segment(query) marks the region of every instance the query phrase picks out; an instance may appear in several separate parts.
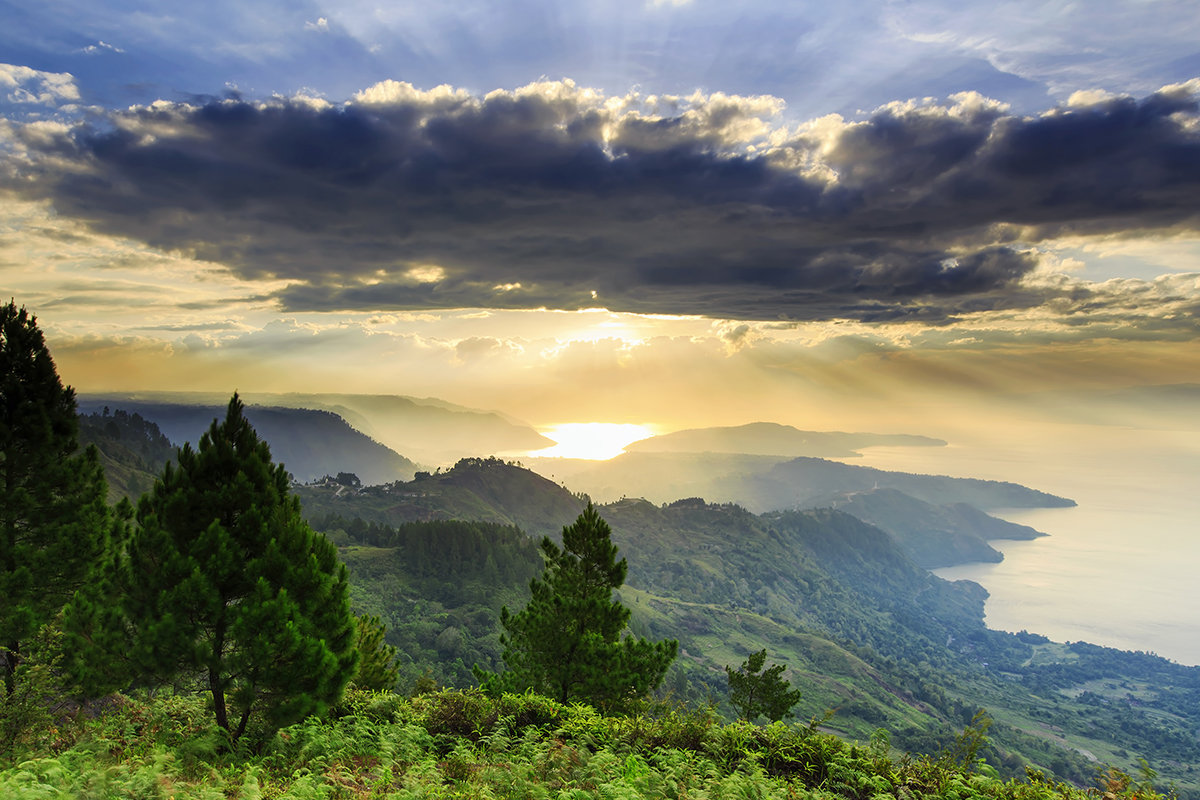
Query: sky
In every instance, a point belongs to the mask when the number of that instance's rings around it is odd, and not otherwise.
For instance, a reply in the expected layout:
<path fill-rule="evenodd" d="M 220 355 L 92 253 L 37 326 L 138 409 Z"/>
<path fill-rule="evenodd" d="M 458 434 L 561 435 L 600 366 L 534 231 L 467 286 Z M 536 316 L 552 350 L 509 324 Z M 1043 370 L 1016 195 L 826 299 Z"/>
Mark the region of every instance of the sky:
<path fill-rule="evenodd" d="M 936 434 L 948 415 L 1064 392 L 1079 396 L 1200 379 L 1200 3 L 1156 0 L 1076 2 L 613 0 L 431 3 L 95 0 L 0 1 L 0 291 L 36 313 L 63 377 L 81 392 L 146 390 L 337 391 L 431 396 L 511 413 L 538 425 L 589 422 L 648 425 L 655 430 L 767 420 L 816 429 L 845 428 Z"/>

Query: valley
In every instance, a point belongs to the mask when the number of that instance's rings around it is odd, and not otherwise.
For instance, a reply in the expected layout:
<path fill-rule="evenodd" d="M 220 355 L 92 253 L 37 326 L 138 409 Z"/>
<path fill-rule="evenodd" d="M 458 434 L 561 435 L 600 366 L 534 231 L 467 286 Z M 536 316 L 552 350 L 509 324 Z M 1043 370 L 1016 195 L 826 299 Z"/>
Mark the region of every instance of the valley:
<path fill-rule="evenodd" d="M 882 726 L 900 750 L 931 753 L 946 745 L 981 707 L 995 719 L 987 759 L 1005 775 L 1022 775 L 1026 764 L 1084 785 L 1101 762 L 1135 770 L 1142 757 L 1189 798 L 1198 788 L 1191 770 L 1200 757 L 1195 731 L 1200 720 L 1200 671 L 1150 655 L 991 630 L 984 623 L 985 590 L 973 582 L 940 580 L 928 568 L 998 557 L 988 540 L 1037 538 L 1044 533 L 986 515 L 987 508 L 1070 507 L 1072 500 L 1011 483 L 895 472 L 806 457 L 788 458 L 757 454 L 632 452 L 601 464 L 531 462 L 554 480 L 508 459 L 477 456 L 373 485 L 360 478 L 347 452 L 325 447 L 324 476 L 293 485 L 311 525 L 334 541 L 350 571 L 355 610 L 379 615 L 388 627 L 387 641 L 400 649 L 401 686 L 426 678 L 446 686 L 472 686 L 471 665 L 500 668 L 499 608 L 520 608 L 528 598 L 528 581 L 541 569 L 535 539 L 556 536 L 593 498 L 584 489 L 602 476 L 624 490 L 598 506 L 631 570 L 619 598 L 633 610 L 632 631 L 639 636 L 678 639 L 681 651 L 659 693 L 690 706 L 713 702 L 727 715 L 725 668 L 764 648 L 803 693 L 797 712 L 799 719 L 830 717 L 821 724 L 847 738 L 864 740 Z M 152 479 L 155 460 L 139 454 L 142 442 L 106 437 L 101 424 L 92 435 L 128 491 Z M 307 473 L 316 471 L 306 454 L 322 450 L 304 441 L 330 435 L 295 414 L 285 435 Z M 711 492 L 667 499 L 673 481 Z M 644 497 L 631 494 L 649 476 Z M 264 439 L 281 434 L 264 425 Z"/>

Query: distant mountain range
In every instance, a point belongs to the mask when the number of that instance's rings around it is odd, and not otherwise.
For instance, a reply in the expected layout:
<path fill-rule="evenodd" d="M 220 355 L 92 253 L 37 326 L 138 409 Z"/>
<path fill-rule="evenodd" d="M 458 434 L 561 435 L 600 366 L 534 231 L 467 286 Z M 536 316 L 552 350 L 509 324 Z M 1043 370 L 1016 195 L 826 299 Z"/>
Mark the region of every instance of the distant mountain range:
<path fill-rule="evenodd" d="M 477 457 L 500 454 L 516 454 L 555 446 L 555 442 L 541 435 L 529 425 L 499 412 L 470 409 L 433 398 L 422 399 L 390 395 L 307 394 L 263 395 L 261 402 L 288 406 L 322 408 L 342 414 L 353 425 L 382 443 L 422 463 L 447 466 L 464 457 Z"/>
<path fill-rule="evenodd" d="M 989 516 L 971 502 L 990 501 L 991 505 L 1038 507 L 1073 505 L 1071 501 L 1014 484 L 886 472 L 813 459 L 803 459 L 811 502 L 796 508 L 832 507 L 876 526 L 890 535 L 917 564 L 928 569 L 976 561 L 1000 561 L 1003 555 L 986 544 L 989 539 L 1029 539 L 1045 535 L 1033 529 Z M 517 526 L 532 535 L 558 537 L 564 520 L 571 521 L 585 505 L 587 498 L 532 471 L 497 459 L 466 459 L 446 473 L 418 475 L 415 481 L 353 490 L 330 486 L 307 486 L 296 489 L 310 518 L 334 514 L 390 526 L 416 521 L 463 519 Z M 913 495 L 891 487 L 873 488 L 872 482 L 906 485 Z M 818 487 L 840 483 L 850 488 L 822 494 Z M 695 497 L 673 500 L 660 505 L 706 502 Z M 639 497 L 611 501 L 619 505 L 627 500 L 659 507 Z M 787 511 L 786 505 L 765 511 Z"/>
<path fill-rule="evenodd" d="M 529 458 L 533 472 L 492 457 L 469 457 L 447 472 L 424 469 L 362 432 L 387 425 L 392 435 L 417 440 L 421 420 L 464 447 L 475 434 L 491 445 L 539 444 L 537 432 L 489 412 L 474 412 L 396 397 L 323 394 L 265 396 L 326 407 L 324 409 L 249 405 L 246 416 L 297 480 L 307 483 L 339 472 L 354 473 L 366 488 L 338 486 L 305 488 L 301 494 L 310 513 L 332 513 L 348 503 L 362 519 L 388 524 L 443 519 L 469 519 L 513 525 L 534 534 L 558 535 L 562 519 L 574 516 L 590 496 L 604 503 L 632 496 L 661 504 L 697 497 L 719 503 L 736 503 L 754 513 L 832 506 L 886 530 L 921 567 L 932 568 L 973 561 L 999 561 L 1003 556 L 986 542 L 993 538 L 1035 538 L 1040 532 L 988 516 L 981 508 L 1071 506 L 1071 501 L 1011 483 L 890 472 L 815 458 L 709 452 L 631 452 L 606 462 Z M 152 396 L 84 396 L 79 399 L 86 441 L 100 447 L 115 495 L 136 496 L 151 485 L 174 444 L 196 441 L 224 411 L 223 405 L 178 402 L 196 395 Z M 772 438 L 798 446 L 806 442 L 829 449 L 885 443 L 932 447 L 942 443 L 929 437 L 807 432 L 768 422 L 738 427 L 685 431 L 657 438 L 659 447 L 755 445 L 763 449 Z M 350 426 L 344 416 L 356 421 L 361 429 Z"/>
<path fill-rule="evenodd" d="M 1009 482 L 894 472 L 813 458 L 798 458 L 776 464 L 763 472 L 729 476 L 727 491 L 752 510 L 802 509 L 814 506 L 829 494 L 883 488 L 894 489 L 931 504 L 967 503 L 979 509 L 1069 507 L 1077 504 L 1072 500 Z"/>
<path fill-rule="evenodd" d="M 414 462 L 434 466 L 451 464 L 463 457 L 521 453 L 553 446 L 555 442 L 538 433 L 529 425 L 499 412 L 471 409 L 434 398 L 418 398 L 390 395 L 360 395 L 333 393 L 248 393 L 240 395 L 245 403 L 257 406 L 328 411 L 340 417 L 353 428 Z M 80 396 L 81 407 L 94 408 L 99 403 L 132 410 L 146 406 L 193 406 L 225 408 L 229 395 L 209 392 L 139 392 L 133 393 Z M 183 433 L 190 436 L 190 427 Z"/>
<path fill-rule="evenodd" d="M 262 439 L 270 445 L 275 462 L 283 463 L 297 480 L 307 482 L 344 471 L 354 473 L 365 483 L 382 483 L 412 479 L 418 465 L 352 427 L 341 417 L 329 411 L 307 409 L 249 406 L 245 414 Z M 84 395 L 79 398 L 78 406 L 81 414 L 103 413 L 104 408 L 134 413 L 157 424 L 159 430 L 177 446 L 189 441 L 195 446 L 214 420 L 224 418 L 225 406 L 138 401 L 125 396 L 100 396 Z"/>
<path fill-rule="evenodd" d="M 1011 483 L 894 472 L 808 457 L 791 459 L 775 456 L 710 453 L 651 453 L 631 452 L 603 462 L 568 459 L 522 459 L 529 467 L 605 503 L 624 497 L 643 497 L 658 504 L 693 495 L 714 502 L 735 502 L 756 513 L 787 509 L 802 509 L 826 503 L 835 493 L 867 491 L 876 488 L 892 488 L 934 505 L 965 502 L 979 509 L 1074 506 L 1073 501 Z"/>
<path fill-rule="evenodd" d="M 803 431 L 790 426 L 767 422 L 757 422 L 735 427 L 718 427 L 683 430 L 634 442 L 624 449 L 628 453 L 673 452 L 700 453 L 704 452 L 758 455 L 833 457 L 850 457 L 858 455 L 857 450 L 875 446 L 946 446 L 945 440 L 916 435 Z"/>

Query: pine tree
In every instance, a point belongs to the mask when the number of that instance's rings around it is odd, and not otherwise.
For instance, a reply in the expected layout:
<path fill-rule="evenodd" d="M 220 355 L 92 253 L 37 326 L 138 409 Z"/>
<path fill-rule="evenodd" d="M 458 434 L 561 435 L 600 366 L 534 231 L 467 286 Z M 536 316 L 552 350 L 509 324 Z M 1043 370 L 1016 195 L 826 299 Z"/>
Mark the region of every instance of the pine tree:
<path fill-rule="evenodd" d="M 272 465 L 269 447 L 259 439 L 245 417 L 243 405 L 235 393 L 223 423 L 214 422 L 195 450 L 186 444 L 138 506 L 135 529 L 126 554 L 115 563 L 104 586 L 92 597 L 81 596 L 69 611 L 78 640 L 107 655 L 75 660 L 83 684 L 94 692 L 121 680 L 121 674 L 106 669 L 123 648 L 133 675 L 160 681 L 198 679 L 211 697 L 217 724 L 235 741 L 245 733 L 253 717 L 265 731 L 320 713 L 337 700 L 357 669 L 356 624 L 350 610 L 347 575 L 334 545 L 304 522 L 283 465 Z M 107 612 L 104 597 L 112 597 L 120 613 Z"/>
<path fill-rule="evenodd" d="M 475 674 L 487 691 L 522 691 L 528 688 L 563 702 L 585 702 L 602 709 L 616 710 L 656 689 L 676 655 L 677 641 L 652 642 L 630 636 L 621 638 L 632 612 L 611 596 L 624 582 L 627 572 L 627 560 L 615 561 L 618 549 L 611 541 L 611 529 L 590 503 L 573 525 L 564 528 L 561 549 L 547 537 L 540 542 L 546 565 L 542 578 L 530 580 L 531 600 L 525 609 L 514 615 L 505 606 L 501 612 L 503 655 L 508 671 L 494 675 L 476 667 Z"/>
<path fill-rule="evenodd" d="M 791 683 L 782 677 L 785 665 L 774 665 L 762 672 L 765 663 L 766 649 L 754 654 L 735 671 L 725 666 L 730 686 L 730 702 L 737 710 L 742 719 L 753 721 L 761 714 L 773 722 L 779 721 L 786 716 L 792 716 L 791 709 L 800 699 L 801 691 L 789 689 Z"/>
<path fill-rule="evenodd" d="M 11 302 L 0 309 L 0 515 L 0 670 L 4 678 L 5 697 L 13 696 L 15 677 L 25 644 L 59 612 L 75 591 L 93 578 L 112 546 L 115 521 L 106 503 L 107 487 L 95 447 L 78 454 L 78 427 L 74 390 L 63 386 L 35 318 Z"/>
<path fill-rule="evenodd" d="M 363 615 L 356 616 L 357 632 L 357 646 L 360 656 L 357 670 L 352 683 L 362 688 L 378 691 L 393 689 L 398 680 L 399 673 L 395 663 L 398 648 L 385 644 L 386 626 L 377 615 Z"/>

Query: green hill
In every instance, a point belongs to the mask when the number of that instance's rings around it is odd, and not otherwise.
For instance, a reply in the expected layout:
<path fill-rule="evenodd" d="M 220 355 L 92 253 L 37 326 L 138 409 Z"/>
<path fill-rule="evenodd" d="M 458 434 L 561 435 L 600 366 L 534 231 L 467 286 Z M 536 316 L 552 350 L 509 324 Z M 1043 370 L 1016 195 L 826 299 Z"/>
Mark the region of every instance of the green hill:
<path fill-rule="evenodd" d="M 587 501 L 533 472 L 495 458 L 461 460 L 447 472 L 418 472 L 411 481 L 368 487 L 355 491 L 331 483 L 296 487 L 296 491 L 310 517 L 336 513 L 347 518 L 360 517 L 365 521 L 394 525 L 414 521 L 464 519 L 518 526 L 529 534 L 558 536 L 563 526 L 573 521 Z"/>
<path fill-rule="evenodd" d="M 109 502 L 114 503 L 125 497 L 135 502 L 142 493 L 150 489 L 168 460 L 174 459 L 175 446 L 159 429 L 157 425 L 136 413 L 130 414 L 120 409 L 113 412 L 107 408 L 90 414 L 80 415 L 80 446 L 84 448 L 90 445 L 97 446 L 109 488 Z"/>
<path fill-rule="evenodd" d="M 926 629 L 936 630 L 935 615 L 958 615 L 957 626 L 977 629 L 982 591 L 933 579 L 909 563 L 886 535 L 837 512 L 814 512 L 786 520 L 782 530 L 734 507 L 686 503 L 654 516 L 643 502 L 601 509 L 618 529 L 622 555 L 631 560 L 630 582 L 620 590 L 620 597 L 633 611 L 632 629 L 639 635 L 680 640 L 682 650 L 663 687 L 664 694 L 692 704 L 723 698 L 727 691 L 723 669 L 762 649 L 788 666 L 787 677 L 805 693 L 797 710 L 803 719 L 837 709 L 824 725 L 847 736 L 866 738 L 881 725 L 892 731 L 894 743 L 906 750 L 933 751 L 952 740 L 955 731 L 978 707 L 939 688 L 953 683 L 953 670 L 913 665 L 885 654 L 898 647 L 915 652 L 894 633 L 906 631 L 932 654 L 937 646 L 912 620 L 924 616 Z M 330 516 L 313 520 L 314 525 L 351 544 L 342 548 L 358 610 L 380 615 L 389 626 L 388 642 L 400 648 L 404 685 L 425 674 L 446 685 L 471 686 L 470 664 L 499 667 L 499 605 L 519 608 L 527 599 L 527 578 L 541 569 L 532 541 L 512 528 L 481 523 L 453 522 L 409 523 L 396 528 Z M 747 578 L 769 561 L 784 572 L 783 554 L 801 559 L 805 598 L 787 619 L 776 613 L 764 614 L 735 602 L 696 602 L 639 587 L 649 583 L 645 559 L 662 550 L 676 550 L 686 541 L 715 560 L 714 588 L 720 593 L 722 581 L 754 587 Z M 1028 760 L 1067 777 L 1082 779 L 1087 771 L 1082 758 L 1010 726 L 999 726 L 995 764 L 1015 775 Z M 919 585 L 907 615 L 897 614 L 883 587 L 857 592 L 849 582 L 870 576 L 910 589 Z M 716 557 L 709 546 L 734 530 L 742 532 L 743 560 Z M 829 633 L 829 624 L 848 634 L 874 637 L 876 647 Z M 964 660 L 944 648 L 940 655 L 951 662 Z M 764 536 L 777 546 L 755 551 Z M 779 574 L 769 578 L 786 596 Z M 945 594 L 929 587 L 945 584 Z"/>
<path fill-rule="evenodd" d="M 662 506 L 630 499 L 599 507 L 631 569 L 620 597 L 634 610 L 632 629 L 639 635 L 680 640 L 681 652 L 664 689 L 690 704 L 725 697 L 724 665 L 736 665 L 761 648 L 789 666 L 788 674 L 804 692 L 803 714 L 838 709 L 826 724 L 850 737 L 887 727 L 900 748 L 928 753 L 947 743 L 981 706 L 998 720 L 992 734 L 998 767 L 1018 776 L 1026 763 L 1076 781 L 1089 781 L 1089 757 L 1132 769 L 1143 756 L 1188 798 L 1197 786 L 1189 767 L 1200 762 L 1200 671 L 1150 656 L 991 630 L 983 622 L 984 589 L 970 582 L 944 582 L 915 563 L 893 536 L 851 515 L 827 508 L 756 515 L 735 505 L 685 500 Z M 306 509 L 315 525 L 350 544 L 343 548 L 361 608 L 387 616 L 408 656 L 405 675 L 411 680 L 427 670 L 443 682 L 468 686 L 471 659 L 493 668 L 498 654 L 497 607 L 519 608 L 527 591 L 515 569 L 492 584 L 452 568 L 420 574 L 417 547 L 466 550 L 432 528 L 419 546 L 422 524 L 410 529 L 404 545 L 388 533 L 387 519 L 471 515 L 497 523 L 526 519 L 540 531 L 572 522 L 584 499 L 517 466 L 492 460 L 472 460 L 446 473 L 391 487 L 392 496 L 336 491 L 304 486 Z M 537 569 L 536 562 L 525 559 L 522 569 Z"/>
<path fill-rule="evenodd" d="M 995 518 L 966 503 L 935 505 L 909 496 L 895 489 L 882 488 L 859 492 L 848 492 L 814 501 L 814 505 L 832 507 L 870 523 L 891 534 L 915 562 L 928 569 L 972 562 L 1000 562 L 1004 556 L 987 543 L 993 539 L 1027 540 L 1047 535 L 1030 527 Z"/>

